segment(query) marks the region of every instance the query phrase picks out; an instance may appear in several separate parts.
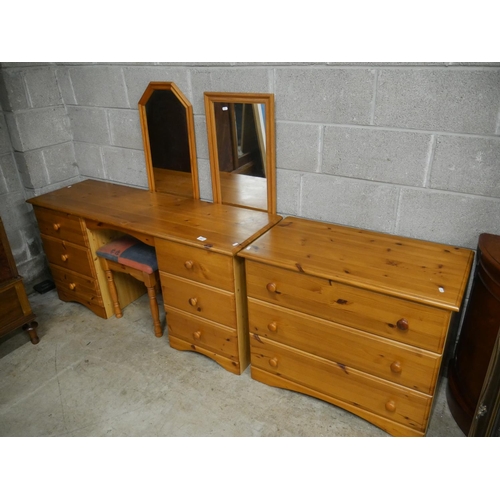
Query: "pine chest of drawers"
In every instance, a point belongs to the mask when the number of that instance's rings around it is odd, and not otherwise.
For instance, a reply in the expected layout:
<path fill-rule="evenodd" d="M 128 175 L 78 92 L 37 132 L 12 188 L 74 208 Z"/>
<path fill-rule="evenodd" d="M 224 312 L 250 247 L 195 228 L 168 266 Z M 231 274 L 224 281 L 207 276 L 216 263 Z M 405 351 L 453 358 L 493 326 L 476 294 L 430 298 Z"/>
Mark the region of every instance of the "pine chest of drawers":
<path fill-rule="evenodd" d="M 470 250 L 320 222 L 288 217 L 239 253 L 245 259 L 249 322 L 252 378 L 271 385 L 301 392 L 327 401 L 352 412 L 394 435 L 405 436 L 423 436 L 426 432 L 447 335 L 453 315 L 460 310 L 474 255 Z"/>

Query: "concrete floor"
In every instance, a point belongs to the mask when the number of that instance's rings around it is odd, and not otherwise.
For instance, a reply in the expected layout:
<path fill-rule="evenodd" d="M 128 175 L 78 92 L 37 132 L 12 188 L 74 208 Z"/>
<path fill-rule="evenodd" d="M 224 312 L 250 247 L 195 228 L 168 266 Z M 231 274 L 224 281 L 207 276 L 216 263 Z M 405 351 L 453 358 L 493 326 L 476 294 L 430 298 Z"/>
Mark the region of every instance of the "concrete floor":
<path fill-rule="evenodd" d="M 40 344 L 32 345 L 22 329 L 0 339 L 0 436 L 24 437 L 47 436 L 89 437 L 114 436 L 218 436 L 313 436 L 317 437 L 354 436 L 389 436 L 385 432 L 365 421 L 328 403 L 297 393 L 264 385 L 251 379 L 249 367 L 241 376 L 233 375 L 208 358 L 197 353 L 177 351 L 169 347 L 167 333 L 161 338 L 154 337 L 146 295 L 124 309 L 124 318 L 102 320 L 80 304 L 60 302 L 54 290 L 43 295 L 30 295 L 30 303 L 39 323 Z M 441 379 L 427 435 L 433 437 L 465 437 L 450 415 L 445 396 L 445 379 Z"/>

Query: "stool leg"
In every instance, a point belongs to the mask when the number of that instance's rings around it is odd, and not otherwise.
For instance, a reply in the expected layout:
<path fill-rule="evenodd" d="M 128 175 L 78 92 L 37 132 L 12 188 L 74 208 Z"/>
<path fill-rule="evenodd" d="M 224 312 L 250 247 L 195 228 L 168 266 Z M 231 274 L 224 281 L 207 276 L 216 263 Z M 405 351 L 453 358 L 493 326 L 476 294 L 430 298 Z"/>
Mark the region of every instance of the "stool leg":
<path fill-rule="evenodd" d="M 123 316 L 121 308 L 119 303 L 117 291 L 113 276 L 112 271 L 106 268 L 105 272 L 107 279 L 108 283 L 108 287 L 111 297 L 113 304 L 115 315 L 117 318 L 121 318 Z"/>
<path fill-rule="evenodd" d="M 151 286 L 147 288 L 149 298 L 152 317 L 153 318 L 155 337 L 162 337 L 163 333 L 159 317 L 159 311 L 158 304 L 156 299 L 156 295 L 155 286 Z"/>

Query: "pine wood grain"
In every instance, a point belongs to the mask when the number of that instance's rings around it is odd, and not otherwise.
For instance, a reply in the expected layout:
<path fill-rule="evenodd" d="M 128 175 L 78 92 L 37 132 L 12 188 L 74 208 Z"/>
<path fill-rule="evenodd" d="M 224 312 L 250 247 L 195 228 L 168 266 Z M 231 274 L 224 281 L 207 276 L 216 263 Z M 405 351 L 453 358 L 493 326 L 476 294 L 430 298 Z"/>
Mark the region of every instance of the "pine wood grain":
<path fill-rule="evenodd" d="M 164 301 L 166 306 L 175 308 L 191 314 L 195 316 L 213 321 L 229 327 L 236 328 L 236 310 L 234 294 L 229 292 L 162 272 L 160 272 L 163 296 Z"/>
<path fill-rule="evenodd" d="M 397 436 L 424 436 L 427 429 L 445 344 L 451 320 L 462 305 L 473 258 L 471 250 L 310 220 L 289 217 L 279 223 L 238 254 L 245 259 L 248 295 L 252 378 L 268 384 L 304 393 L 340 406 Z"/>
<path fill-rule="evenodd" d="M 368 421 L 389 433 L 390 435 L 398 437 L 423 437 L 425 433 L 376 414 L 366 410 L 353 403 L 327 395 L 324 393 L 285 378 L 277 374 L 272 373 L 266 370 L 262 370 L 252 365 L 251 368 L 251 378 L 265 384 L 305 394 L 309 396 L 321 399 L 346 410 Z"/>
<path fill-rule="evenodd" d="M 57 211 L 49 210 L 39 207 L 34 207 L 35 213 L 39 227 L 41 233 L 49 236 L 74 243 L 83 246 L 87 246 L 87 240 L 85 230 L 82 219 L 73 215 L 67 214 Z"/>
<path fill-rule="evenodd" d="M 247 288 L 249 296 L 278 305 L 369 332 L 394 340 L 439 353 L 443 351 L 445 335 L 448 329 L 451 315 L 450 311 L 424 305 L 333 281 L 287 270 L 256 262 L 248 261 L 246 265 L 247 271 Z M 397 326 L 401 319 L 407 322 L 408 328 L 404 331 Z M 272 285 L 277 289 L 270 292 L 267 285 Z"/>
<path fill-rule="evenodd" d="M 42 240 L 44 249 L 47 257 L 50 263 L 88 276 L 96 277 L 92 259 L 90 253 L 87 248 L 73 243 L 48 236 L 42 234 Z"/>
<path fill-rule="evenodd" d="M 56 240 L 62 233 L 52 234 L 54 221 L 65 217 L 73 226 L 64 229 L 67 239 L 81 244 L 81 256 L 75 268 L 66 265 L 67 269 L 79 273 L 97 280 L 96 295 L 100 291 L 104 307 L 96 305 L 91 288 L 83 294 L 83 282 L 74 280 L 57 279 L 59 296 L 64 300 L 78 299 L 101 317 L 108 317 L 114 314 L 106 279 L 95 253 L 100 246 L 123 234 L 129 234 L 156 248 L 161 276 L 165 307 L 184 311 L 190 322 L 213 322 L 220 333 L 234 332 L 237 342 L 230 345 L 238 351 L 229 355 L 214 341 L 215 345 L 195 343 L 174 334 L 171 343 L 171 347 L 199 352 L 209 356 L 231 372 L 240 374 L 249 364 L 248 319 L 245 286 L 244 261 L 236 255 L 239 251 L 283 218 L 264 212 L 226 205 L 209 203 L 183 197 L 94 180 L 88 180 L 28 200 L 40 215 L 42 232 Z M 115 281 L 122 308 L 146 291 L 142 284 L 125 274 L 116 273 Z M 60 240 L 50 252 L 53 264 L 60 265 L 61 247 L 68 245 Z M 197 299 L 196 307 L 190 304 L 189 299 Z M 71 262 L 77 261 L 71 253 Z M 76 285 L 72 290 L 67 288 Z"/>
<path fill-rule="evenodd" d="M 211 351 L 234 361 L 238 361 L 238 338 L 235 329 L 226 327 L 218 323 L 195 316 L 169 306 L 165 306 L 168 328 L 169 339 L 176 337 L 191 344 L 196 348 L 202 348 Z"/>
<path fill-rule="evenodd" d="M 269 339 L 345 365 L 425 393 L 430 394 L 434 391 L 441 357 L 433 353 L 397 342 L 388 341 L 361 331 L 284 308 L 251 298 L 249 298 L 249 324 L 250 332 L 260 337 Z"/>
<path fill-rule="evenodd" d="M 213 252 L 207 249 L 188 247 L 178 243 L 156 238 L 155 245 L 158 262 L 160 268 L 167 273 L 193 280 L 198 282 L 217 287 L 230 291 L 234 291 L 233 260 L 231 257 Z"/>
<path fill-rule="evenodd" d="M 287 217 L 256 242 L 240 253 L 245 258 L 280 266 L 298 273 L 304 273 L 381 292 L 398 297 L 454 311 L 459 311 L 474 256 L 472 250 L 331 224 L 292 217 Z"/>
<path fill-rule="evenodd" d="M 385 418 L 389 418 L 394 421 L 421 432 L 426 428 L 432 397 L 400 386 L 369 375 L 345 366 L 275 342 L 252 335 L 251 340 L 251 362 L 253 366 L 300 384 L 325 395 L 339 399 Z"/>
<path fill-rule="evenodd" d="M 259 211 L 183 198 L 168 194 L 154 193 L 141 189 L 93 180 L 87 180 L 69 187 L 60 189 L 28 200 L 33 205 L 63 212 L 85 218 L 126 232 L 133 231 L 199 248 L 207 248 L 212 251 L 233 256 L 250 242 L 281 220 L 281 216 Z"/>

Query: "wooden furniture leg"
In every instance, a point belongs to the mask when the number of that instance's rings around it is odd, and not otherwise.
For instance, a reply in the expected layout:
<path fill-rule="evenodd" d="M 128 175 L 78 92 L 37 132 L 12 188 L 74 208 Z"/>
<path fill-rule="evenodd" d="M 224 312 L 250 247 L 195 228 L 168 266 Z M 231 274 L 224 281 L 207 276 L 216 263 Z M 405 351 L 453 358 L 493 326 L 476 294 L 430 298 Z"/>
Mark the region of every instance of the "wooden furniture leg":
<path fill-rule="evenodd" d="M 39 338 L 37 334 L 37 330 L 38 324 L 36 321 L 32 321 L 22 326 L 23 330 L 28 332 L 32 344 L 38 344 L 39 342 Z"/>
<path fill-rule="evenodd" d="M 108 287 L 111 298 L 113 305 L 115 316 L 120 319 L 123 315 L 119 302 L 117 290 L 114 280 L 113 274 L 111 270 L 108 265 L 107 261 L 105 259 L 101 259 L 108 283 Z"/>
<path fill-rule="evenodd" d="M 157 280 L 155 274 L 149 275 L 144 272 L 144 282 L 147 288 L 148 295 L 150 303 L 151 312 L 153 320 L 154 325 L 155 337 L 162 337 L 163 333 L 160 321 L 159 314 L 159 309 L 156 296 L 156 290 Z"/>

